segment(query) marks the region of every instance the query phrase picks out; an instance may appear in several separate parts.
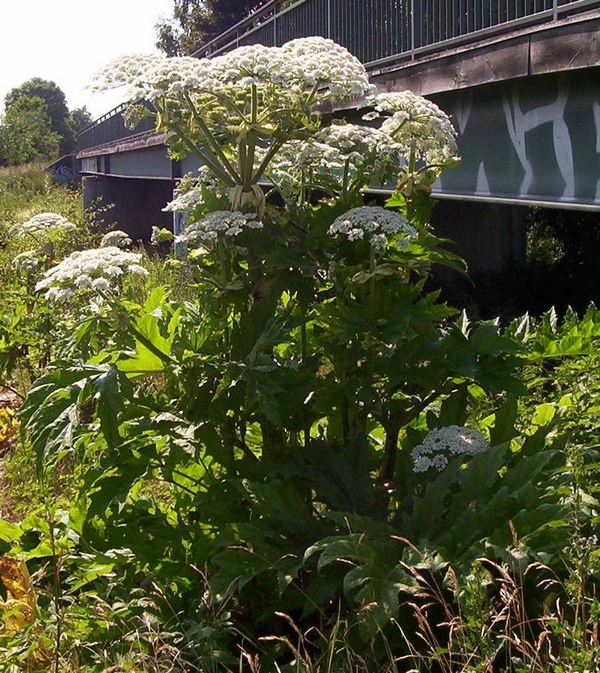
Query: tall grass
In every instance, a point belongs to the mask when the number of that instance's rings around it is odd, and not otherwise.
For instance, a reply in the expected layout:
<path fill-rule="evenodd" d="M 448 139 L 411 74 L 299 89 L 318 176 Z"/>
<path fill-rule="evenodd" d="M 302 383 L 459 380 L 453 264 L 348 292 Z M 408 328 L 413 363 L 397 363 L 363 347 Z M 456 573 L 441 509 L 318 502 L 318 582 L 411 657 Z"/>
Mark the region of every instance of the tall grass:
<path fill-rule="evenodd" d="M 83 214 L 80 189 L 56 184 L 44 169 L 44 165 L 40 163 L 33 163 L 28 165 L 18 167 L 0 168 L 0 227 L 7 227 L 19 221 L 24 221 L 36 213 L 50 211 L 59 213 L 75 222 L 81 221 Z"/>

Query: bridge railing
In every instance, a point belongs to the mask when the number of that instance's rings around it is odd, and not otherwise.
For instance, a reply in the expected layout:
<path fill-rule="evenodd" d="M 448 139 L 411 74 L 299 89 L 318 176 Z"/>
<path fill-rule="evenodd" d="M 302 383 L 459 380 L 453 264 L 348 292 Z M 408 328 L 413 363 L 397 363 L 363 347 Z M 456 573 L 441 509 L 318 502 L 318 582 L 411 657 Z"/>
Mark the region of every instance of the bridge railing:
<path fill-rule="evenodd" d="M 494 30 L 503 31 L 527 24 L 555 20 L 567 12 L 600 5 L 597 0 L 294 0 L 271 0 L 255 13 L 197 50 L 194 55 L 200 57 L 214 56 L 240 46 L 259 43 L 268 46 L 279 46 L 294 38 L 312 35 L 328 37 L 345 46 L 368 67 L 382 60 L 402 60 L 448 46 L 448 42 L 463 38 L 474 39 L 478 33 L 485 35 Z"/>
<path fill-rule="evenodd" d="M 109 143 L 153 130 L 155 126 L 154 115 L 146 118 L 133 130 L 126 126 L 124 117 L 124 113 L 127 106 L 126 104 L 121 104 L 98 119 L 81 133 L 78 138 L 78 149 L 81 151 L 94 147 Z"/>
<path fill-rule="evenodd" d="M 522 26 L 556 20 L 568 13 L 600 6 L 600 0 L 271 0 L 256 12 L 206 44 L 193 54 L 198 57 L 209 57 L 224 53 L 239 46 L 254 44 L 279 46 L 294 38 L 317 35 L 330 38 L 345 46 L 370 69 L 409 60 L 496 33 L 506 32 Z M 152 130 L 154 121 L 149 117 L 133 132 L 125 127 L 123 119 L 124 106 L 119 106 L 99 119 L 79 136 L 80 151 Z"/>

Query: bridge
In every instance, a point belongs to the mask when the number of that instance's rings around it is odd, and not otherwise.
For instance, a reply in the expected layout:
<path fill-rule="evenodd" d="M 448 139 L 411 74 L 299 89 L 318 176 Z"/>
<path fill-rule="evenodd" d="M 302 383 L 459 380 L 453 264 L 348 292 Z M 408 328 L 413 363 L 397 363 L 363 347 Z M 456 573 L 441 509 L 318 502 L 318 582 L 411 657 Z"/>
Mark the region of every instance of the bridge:
<path fill-rule="evenodd" d="M 366 65 L 372 80 L 383 91 L 410 89 L 433 100 L 450 115 L 459 133 L 458 143 L 463 165 L 444 174 L 433 190 L 440 201 L 437 219 L 452 237 L 461 224 L 462 251 L 474 265 L 499 270 L 523 255 L 523 205 L 600 211 L 600 0 L 296 0 L 272 0 L 255 13 L 199 49 L 194 55 L 207 58 L 246 44 L 280 45 L 297 37 L 316 35 L 329 37 L 348 48 Z M 153 131 L 153 119 L 147 119 L 133 132 L 125 128 L 122 105 L 99 119 L 80 135 L 78 157 L 86 206 L 99 197 L 115 205 L 115 218 L 136 236 L 145 237 L 152 225 L 169 226 L 168 216 L 161 211 L 178 179 L 199 166 L 192 157 L 176 163 L 168 157 L 164 138 Z M 351 120 L 360 116 L 351 103 L 344 109 L 330 110 Z"/>

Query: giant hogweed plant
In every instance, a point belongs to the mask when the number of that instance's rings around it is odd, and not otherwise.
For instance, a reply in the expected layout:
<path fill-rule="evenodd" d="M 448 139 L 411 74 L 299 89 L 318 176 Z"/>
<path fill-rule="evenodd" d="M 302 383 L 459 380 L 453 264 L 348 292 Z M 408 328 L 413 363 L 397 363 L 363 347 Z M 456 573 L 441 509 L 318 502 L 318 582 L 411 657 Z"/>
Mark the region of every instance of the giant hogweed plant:
<path fill-rule="evenodd" d="M 402 592 L 411 590 L 411 577 L 401 564 L 412 560 L 407 538 L 429 550 L 434 568 L 446 557 L 467 565 L 487 547 L 510 562 L 517 534 L 520 552 L 558 554 L 567 501 L 546 486 L 548 475 L 561 468 L 565 438 L 554 436 L 555 416 L 535 409 L 519 427 L 516 398 L 527 389 L 518 377 L 528 345 L 494 323 L 471 324 L 426 289 L 429 269 L 438 262 L 462 270 L 464 265 L 427 229 L 426 195 L 436 175 L 456 162 L 455 135 L 447 117 L 433 104 L 407 93 L 375 96 L 363 67 L 343 47 L 312 37 L 277 48 L 247 47 L 212 60 L 128 58 L 104 71 L 104 85 L 130 85 L 133 98 L 146 97 L 157 111 L 157 124 L 177 154 L 195 153 L 204 164 L 200 176 L 185 179 L 169 208 L 187 213 L 188 262 L 196 288 L 196 300 L 175 303 L 166 288 L 155 288 L 140 305 L 118 291 L 140 272 L 138 262 L 122 256 L 120 268 L 86 253 L 90 282 L 77 280 L 77 260 L 67 259 L 37 284 L 48 297 L 82 313 L 78 324 L 62 341 L 59 360 L 35 383 L 21 413 L 42 475 L 74 455 L 92 456 L 73 515 L 80 543 L 99 553 L 128 549 L 128 573 L 145 577 L 178 618 L 200 619 L 193 597 L 201 568 L 206 566 L 210 592 L 234 596 L 239 627 L 259 631 L 280 608 L 302 619 L 326 621 L 336 610 L 350 610 L 371 634 L 398 613 Z M 319 110 L 353 96 L 372 96 L 365 122 L 383 121 L 379 127 L 325 123 Z M 368 186 L 394 180 L 398 187 L 388 209 L 369 203 Z M 83 297 L 90 297 L 89 311 L 80 312 Z M 476 410 L 490 410 L 482 424 Z"/>

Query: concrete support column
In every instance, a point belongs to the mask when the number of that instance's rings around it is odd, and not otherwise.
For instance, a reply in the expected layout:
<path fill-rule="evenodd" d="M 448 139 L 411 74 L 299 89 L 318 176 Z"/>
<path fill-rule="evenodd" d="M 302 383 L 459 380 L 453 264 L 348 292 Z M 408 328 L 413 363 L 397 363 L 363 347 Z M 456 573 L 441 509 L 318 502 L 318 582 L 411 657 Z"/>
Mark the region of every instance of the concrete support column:
<path fill-rule="evenodd" d="M 442 200 L 435 207 L 432 220 L 436 234 L 456 243 L 450 249 L 464 258 L 468 266 L 468 278 L 452 270 L 441 267 L 434 267 L 434 286 L 442 288 L 444 298 L 454 305 L 468 307 L 472 315 L 488 318 L 494 317 L 514 303 L 528 306 L 527 287 L 522 285 L 522 274 L 526 261 L 527 207 L 509 206 L 485 203 Z M 516 296 L 520 302 L 514 301 Z"/>
<path fill-rule="evenodd" d="M 150 240 L 152 226 L 173 230 L 172 214 L 161 211 L 172 198 L 174 183 L 169 180 L 162 180 L 127 178 L 120 178 L 99 175 L 83 177 L 83 201 L 85 210 L 105 209 L 100 218 L 105 224 L 114 226 L 125 231 L 135 240 Z"/>
<path fill-rule="evenodd" d="M 527 207 L 462 201 L 441 200 L 435 205 L 432 220 L 436 235 L 451 239 L 456 243 L 454 250 L 465 259 L 469 267 L 469 273 L 474 276 L 501 274 L 510 270 L 522 268 L 526 260 L 526 227 Z"/>

